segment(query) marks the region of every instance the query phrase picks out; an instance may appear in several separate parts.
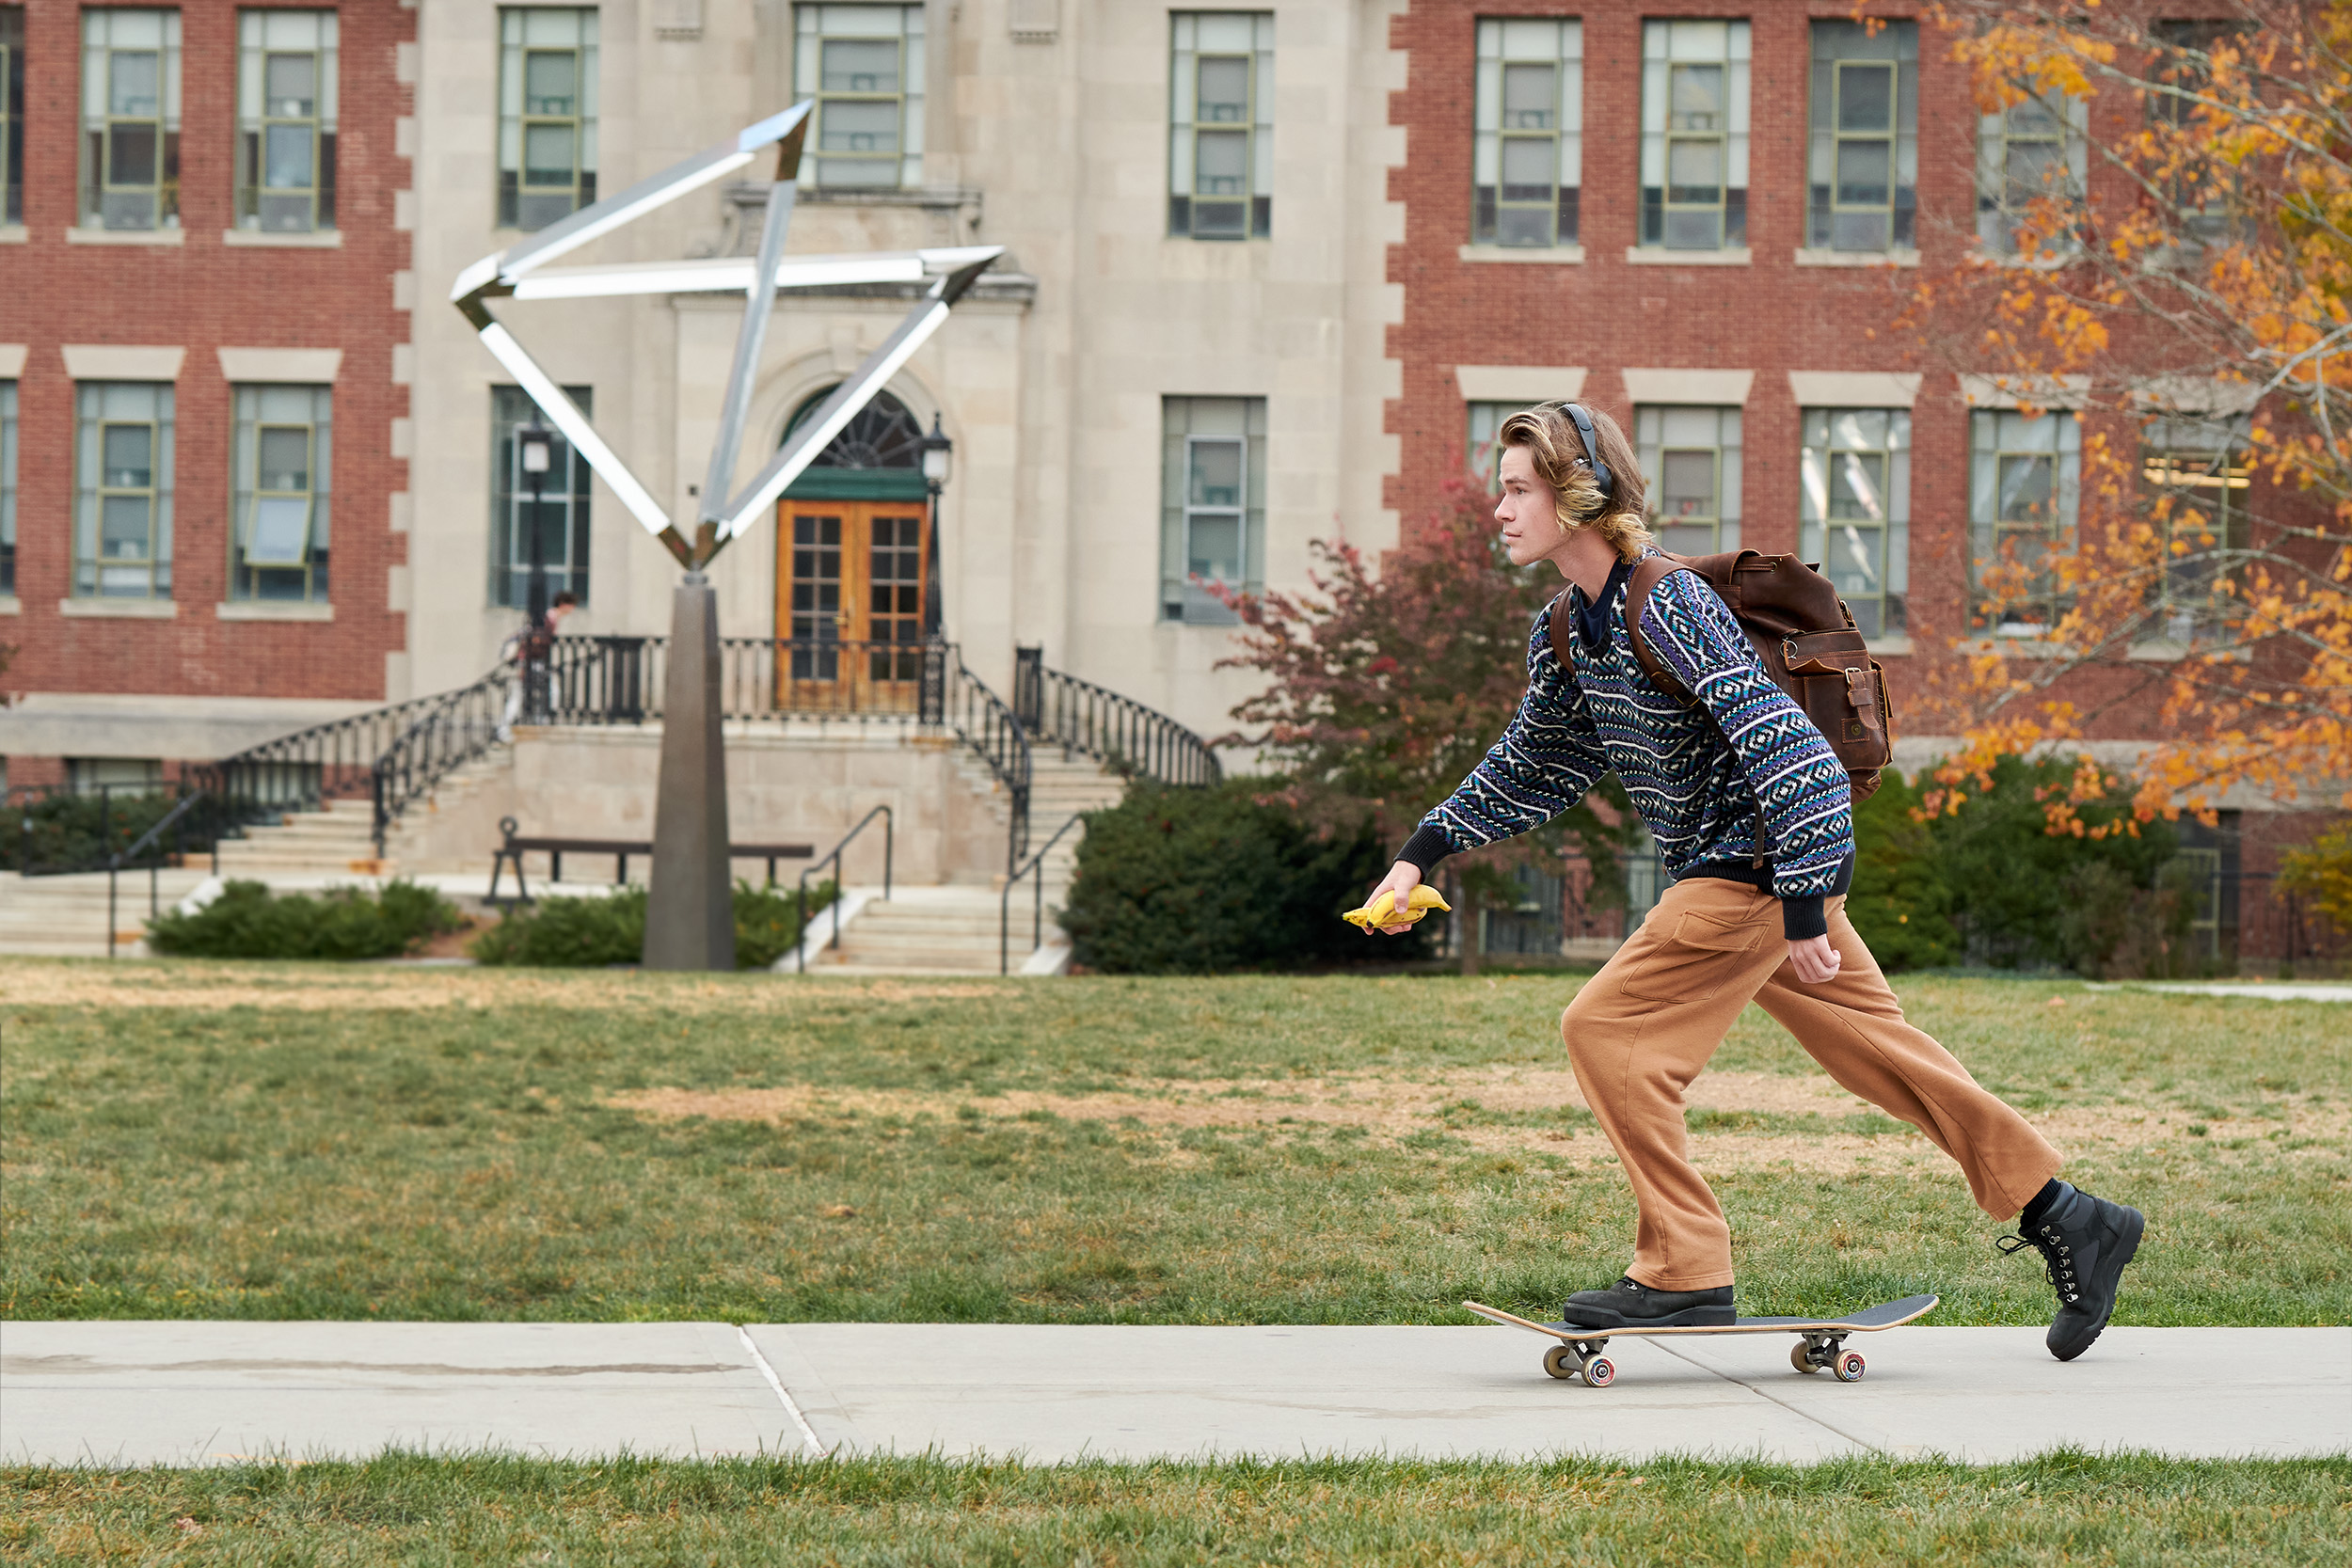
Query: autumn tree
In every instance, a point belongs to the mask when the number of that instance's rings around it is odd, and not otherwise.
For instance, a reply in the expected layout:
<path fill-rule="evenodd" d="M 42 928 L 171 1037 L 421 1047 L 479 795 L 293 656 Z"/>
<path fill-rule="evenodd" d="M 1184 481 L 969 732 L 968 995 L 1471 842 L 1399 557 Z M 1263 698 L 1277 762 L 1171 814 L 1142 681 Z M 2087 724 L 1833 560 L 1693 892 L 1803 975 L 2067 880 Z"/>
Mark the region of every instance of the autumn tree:
<path fill-rule="evenodd" d="M 1910 325 L 1956 372 L 1991 375 L 2022 403 L 2082 409 L 2078 476 L 2033 470 L 2029 459 L 1975 482 L 2036 490 L 2044 528 L 1979 527 L 1977 556 L 1961 703 L 1970 747 L 1939 775 L 1948 798 L 2002 754 L 2082 736 L 2104 709 L 2129 704 L 2164 736 L 2138 769 L 2137 818 L 2211 805 L 2240 783 L 2289 800 L 2319 784 L 2328 804 L 2351 804 L 2352 757 L 2352 8 L 2279 0 L 2218 0 L 2197 24 L 2166 20 L 2154 5 L 1947 0 L 1933 11 L 1974 72 L 1981 109 L 2054 134 L 2012 142 L 2005 166 L 1979 164 L 1979 230 L 1961 262 L 1922 285 Z M 2082 832 L 2074 790 L 2047 802 L 2054 830 Z M 2002 657 L 2003 634 L 2027 641 L 2032 657 Z"/>
<path fill-rule="evenodd" d="M 1527 643 L 1533 617 L 1565 584 L 1554 571 L 1513 567 L 1502 551 L 1489 515 L 1493 499 L 1469 483 L 1456 482 L 1436 514 L 1376 561 L 1353 544 L 1318 542 L 1311 593 L 1228 596 L 1242 619 L 1238 652 L 1220 663 L 1259 672 L 1265 687 L 1233 711 L 1248 729 L 1225 743 L 1254 745 L 1284 780 L 1284 795 L 1310 817 L 1336 824 L 1370 818 L 1391 845 L 1401 844 L 1423 814 L 1454 788 L 1502 733 L 1525 690 Z M 1557 872 L 1561 847 L 1574 840 L 1593 868 L 1599 903 L 1616 897 L 1616 850 L 1629 840 L 1633 817 L 1613 777 L 1598 793 L 1539 832 L 1448 862 L 1466 931 L 1476 931 L 1476 906 L 1510 897 L 1509 868 L 1534 863 Z"/>

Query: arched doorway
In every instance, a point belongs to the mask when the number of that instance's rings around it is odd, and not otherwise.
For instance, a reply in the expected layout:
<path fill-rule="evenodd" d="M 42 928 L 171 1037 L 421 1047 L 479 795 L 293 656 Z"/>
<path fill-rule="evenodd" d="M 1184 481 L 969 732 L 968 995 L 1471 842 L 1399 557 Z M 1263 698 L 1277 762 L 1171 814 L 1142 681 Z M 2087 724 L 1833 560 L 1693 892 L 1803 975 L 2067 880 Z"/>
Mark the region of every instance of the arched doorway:
<path fill-rule="evenodd" d="M 776 623 L 781 639 L 775 675 L 778 708 L 805 711 L 913 711 L 918 705 L 928 549 L 927 493 L 920 467 L 922 428 L 910 411 L 888 392 L 880 392 L 835 437 L 779 501 Z M 786 439 L 814 414 L 833 389 L 828 388 L 803 401 L 786 428 Z"/>

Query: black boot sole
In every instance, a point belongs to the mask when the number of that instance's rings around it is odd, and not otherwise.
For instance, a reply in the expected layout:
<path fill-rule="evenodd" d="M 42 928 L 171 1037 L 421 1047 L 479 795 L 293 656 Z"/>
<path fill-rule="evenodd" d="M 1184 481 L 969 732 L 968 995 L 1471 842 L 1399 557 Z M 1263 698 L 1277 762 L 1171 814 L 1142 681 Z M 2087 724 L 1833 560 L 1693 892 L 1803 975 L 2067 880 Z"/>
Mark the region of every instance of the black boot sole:
<path fill-rule="evenodd" d="M 1736 1308 L 1722 1307 L 1696 1307 L 1653 1318 L 1629 1318 L 1611 1309 L 1565 1306 L 1562 1322 L 1570 1326 L 1601 1329 L 1651 1329 L 1672 1327 L 1730 1327 L 1736 1323 Z"/>
<path fill-rule="evenodd" d="M 2052 1347 L 2051 1354 L 2063 1362 L 2077 1358 L 2090 1348 L 2111 1319 L 2122 1272 L 2134 1259 L 2145 1230 L 2145 1219 L 2141 1212 L 2126 1206 L 2127 1218 L 2121 1230 L 2112 1263 L 2103 1259 L 2102 1274 L 2107 1308 L 2080 1346 L 2071 1353 L 2062 1354 Z"/>

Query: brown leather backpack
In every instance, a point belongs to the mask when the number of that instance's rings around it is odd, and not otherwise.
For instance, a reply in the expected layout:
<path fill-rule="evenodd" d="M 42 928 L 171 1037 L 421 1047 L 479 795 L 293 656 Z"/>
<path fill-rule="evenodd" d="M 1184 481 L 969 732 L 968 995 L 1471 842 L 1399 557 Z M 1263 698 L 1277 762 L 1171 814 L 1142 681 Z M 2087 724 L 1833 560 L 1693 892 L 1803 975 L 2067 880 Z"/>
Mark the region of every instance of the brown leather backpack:
<path fill-rule="evenodd" d="M 1638 627 L 1651 592 L 1661 579 L 1677 571 L 1691 571 L 1710 585 L 1740 624 L 1768 673 L 1816 725 L 1849 775 L 1853 800 L 1858 803 L 1874 792 L 1892 759 L 1893 725 L 1883 675 L 1830 580 L 1794 557 L 1744 550 L 1695 557 L 1648 556 L 1635 566 L 1626 594 L 1625 616 L 1636 659 L 1653 685 L 1688 706 L 1696 702 L 1650 650 Z"/>

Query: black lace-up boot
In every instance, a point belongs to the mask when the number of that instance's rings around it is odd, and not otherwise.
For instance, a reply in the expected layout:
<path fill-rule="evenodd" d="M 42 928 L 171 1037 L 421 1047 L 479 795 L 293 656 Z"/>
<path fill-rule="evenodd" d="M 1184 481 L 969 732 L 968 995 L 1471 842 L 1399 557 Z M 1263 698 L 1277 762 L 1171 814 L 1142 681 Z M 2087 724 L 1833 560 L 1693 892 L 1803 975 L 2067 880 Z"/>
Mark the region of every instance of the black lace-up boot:
<path fill-rule="evenodd" d="M 2033 1220 L 2021 1219 L 2020 1234 L 1996 1243 L 2003 1253 L 2015 1253 L 2030 1246 L 2040 1251 L 2059 1303 L 2045 1341 L 2052 1354 L 2061 1361 L 2071 1361 L 2088 1349 L 2106 1325 L 2114 1310 L 2121 1274 L 2134 1257 L 2144 1228 L 2144 1216 L 2136 1209 L 2093 1196 L 2063 1182 L 2054 1182 L 2058 1190 Z"/>
<path fill-rule="evenodd" d="M 1652 1290 L 1625 1275 L 1610 1288 L 1579 1292 L 1570 1297 L 1562 1311 L 1565 1323 L 1596 1328 L 1639 1328 L 1681 1326 L 1728 1326 L 1734 1322 L 1734 1290 L 1729 1286 L 1696 1291 L 1664 1291 Z"/>

